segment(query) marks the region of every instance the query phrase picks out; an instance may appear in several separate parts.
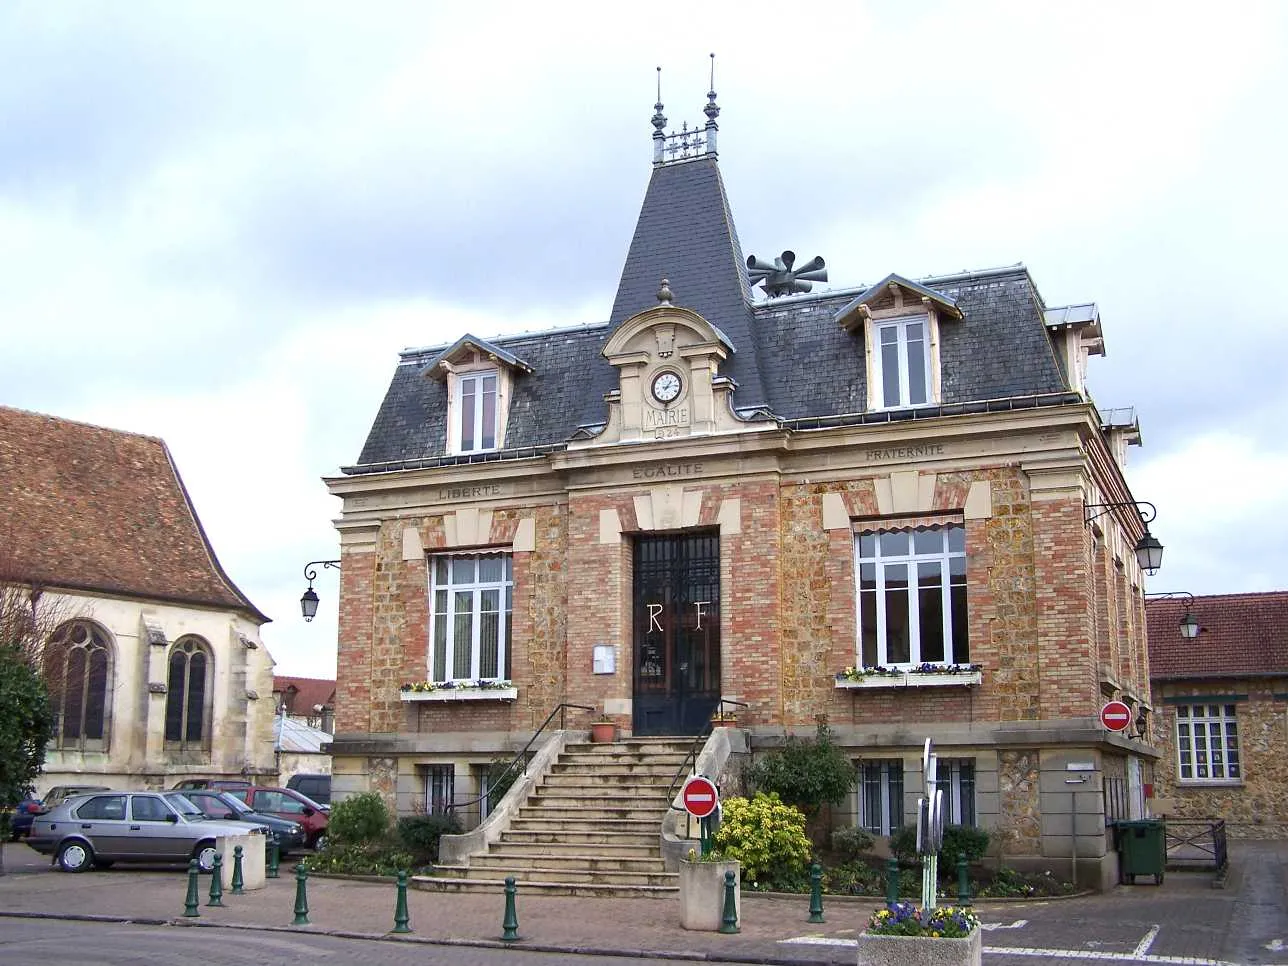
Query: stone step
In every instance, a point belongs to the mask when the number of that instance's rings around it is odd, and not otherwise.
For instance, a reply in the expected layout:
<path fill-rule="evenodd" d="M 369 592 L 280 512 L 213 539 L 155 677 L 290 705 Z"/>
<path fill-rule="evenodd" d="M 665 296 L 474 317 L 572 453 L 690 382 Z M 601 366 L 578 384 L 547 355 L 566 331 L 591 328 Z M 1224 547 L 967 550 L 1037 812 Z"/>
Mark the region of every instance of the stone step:
<path fill-rule="evenodd" d="M 641 794 L 650 796 L 665 797 L 671 786 L 675 776 L 644 776 L 602 775 L 590 771 L 552 773 L 547 774 L 534 790 L 536 795 L 561 794 L 579 795 L 585 798 L 595 798 L 606 793 L 606 789 L 611 789 L 614 794 Z"/>
<path fill-rule="evenodd" d="M 647 819 L 604 821 L 598 822 L 591 820 L 578 822 L 560 819 L 544 819 L 537 817 L 526 817 L 513 820 L 505 834 L 530 832 L 560 834 L 567 838 L 581 838 L 585 836 L 602 834 L 621 835 L 629 834 L 632 839 L 642 841 L 661 833 L 661 818 Z"/>
<path fill-rule="evenodd" d="M 665 871 L 661 857 L 609 857 L 593 854 L 561 853 L 529 854 L 498 849 L 469 857 L 470 868 L 532 868 L 577 869 L 604 872 L 624 871 L 631 872 L 658 872 Z"/>
<path fill-rule="evenodd" d="M 519 807 L 516 819 L 536 819 L 544 821 L 563 821 L 576 824 L 600 824 L 617 822 L 660 821 L 667 814 L 668 806 L 663 800 L 647 805 L 625 801 L 620 804 L 604 802 L 589 806 L 577 806 L 570 801 L 566 804 L 552 804 L 558 800 L 547 799 L 538 804 L 529 804 Z"/>
<path fill-rule="evenodd" d="M 558 758 L 561 762 L 597 768 L 606 764 L 633 764 L 642 763 L 667 764 L 677 770 L 687 757 L 684 753 L 644 753 L 622 750 L 624 751 L 609 754 L 577 752 L 565 752 Z"/>
<path fill-rule="evenodd" d="M 651 784 L 669 783 L 676 775 L 678 766 L 671 764 L 651 764 L 646 762 L 631 764 L 608 763 L 592 766 L 571 764 L 564 761 L 562 757 L 552 765 L 550 774 L 555 775 L 574 774 L 587 781 L 596 781 L 602 779 L 632 779 L 640 783 Z M 651 777 L 657 781 L 649 781 Z"/>
<path fill-rule="evenodd" d="M 526 880 L 520 885 L 516 884 L 524 895 L 551 895 L 608 898 L 637 898 L 648 897 L 669 899 L 678 895 L 678 886 L 618 885 L 607 883 L 563 883 L 543 881 Z M 416 876 L 411 879 L 411 887 L 428 891 L 470 893 L 502 894 L 505 890 L 504 876 L 493 880 L 444 877 Z"/>
<path fill-rule="evenodd" d="M 565 836 L 560 833 L 520 833 L 504 833 L 501 840 L 494 848 L 499 851 L 541 856 L 554 852 L 582 854 L 592 852 L 606 857 L 639 858 L 660 857 L 660 845 L 655 838 L 653 845 L 636 840 L 626 841 L 590 841 L 582 837 Z M 552 846 L 560 847 L 552 850 Z"/>
<path fill-rule="evenodd" d="M 671 753 L 678 752 L 687 754 L 693 749 L 693 738 L 644 738 L 626 737 L 613 742 L 598 743 L 569 741 L 565 746 L 567 752 L 609 754 L 623 750 L 639 751 L 645 753 Z"/>
<path fill-rule="evenodd" d="M 478 868 L 471 866 L 440 866 L 437 870 L 447 877 L 474 880 L 492 880 L 511 876 L 521 883 L 536 881 L 555 883 L 600 884 L 639 886 L 672 886 L 678 884 L 678 874 L 659 870 L 646 872 L 625 871 L 617 870 L 610 872 L 571 868 L 527 867 L 516 867 L 511 869 L 491 868 Z"/>

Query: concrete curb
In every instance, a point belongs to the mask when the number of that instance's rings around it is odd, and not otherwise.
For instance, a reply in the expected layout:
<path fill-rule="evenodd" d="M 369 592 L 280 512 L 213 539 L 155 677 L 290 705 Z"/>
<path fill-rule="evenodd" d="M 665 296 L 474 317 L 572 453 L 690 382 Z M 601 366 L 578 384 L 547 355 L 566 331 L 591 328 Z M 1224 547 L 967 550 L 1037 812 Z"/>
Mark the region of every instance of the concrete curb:
<path fill-rule="evenodd" d="M 395 935 L 391 933 L 372 933 L 307 926 L 298 926 L 203 922 L 186 918 L 161 919 L 144 917 L 14 911 L 0 910 L 0 918 L 76 921 L 134 925 L 240 930 L 245 931 L 320 935 L 346 939 L 469 948 L 504 949 L 521 949 L 525 951 L 645 960 L 700 961 L 718 963 L 745 963 L 754 966 L 835 966 L 834 961 L 791 957 L 775 957 L 749 952 L 744 954 L 711 952 L 696 950 L 668 950 L 634 949 L 529 942 L 521 938 L 514 942 L 478 939 L 440 939 L 411 935 Z"/>

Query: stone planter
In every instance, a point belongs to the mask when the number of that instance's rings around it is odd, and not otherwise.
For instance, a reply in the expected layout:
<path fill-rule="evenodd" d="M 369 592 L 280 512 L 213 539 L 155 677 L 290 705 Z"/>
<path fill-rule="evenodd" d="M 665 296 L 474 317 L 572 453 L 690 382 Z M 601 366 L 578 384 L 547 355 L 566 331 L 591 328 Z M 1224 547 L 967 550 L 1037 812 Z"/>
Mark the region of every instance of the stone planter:
<path fill-rule="evenodd" d="M 682 860 L 679 864 L 679 886 L 681 909 L 681 926 L 689 930 L 719 931 L 723 921 L 725 880 L 725 872 L 732 871 L 735 875 L 735 909 L 741 923 L 740 887 L 740 863 L 736 860 L 723 859 L 712 861 L 694 861 Z"/>
<path fill-rule="evenodd" d="M 982 946 L 981 929 L 975 928 L 967 938 L 954 939 L 917 936 L 875 935 L 865 932 L 858 937 L 858 966 L 982 966 Z"/>

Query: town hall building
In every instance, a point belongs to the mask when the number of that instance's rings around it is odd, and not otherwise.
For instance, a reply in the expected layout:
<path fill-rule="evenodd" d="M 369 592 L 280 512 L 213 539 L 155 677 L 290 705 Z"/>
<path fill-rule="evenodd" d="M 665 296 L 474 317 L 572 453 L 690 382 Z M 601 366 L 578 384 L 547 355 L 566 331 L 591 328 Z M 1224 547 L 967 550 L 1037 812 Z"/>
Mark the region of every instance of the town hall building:
<path fill-rule="evenodd" d="M 1155 545 L 1123 476 L 1127 449 L 1141 440 L 1134 416 L 1101 415 L 1085 386 L 1088 361 L 1106 350 L 1096 304 L 1047 305 L 1024 266 L 918 278 L 916 265 L 864 266 L 877 283 L 811 290 L 827 273 L 823 260 L 746 258 L 718 166 L 716 93 L 710 92 L 705 126 L 671 135 L 657 104 L 652 173 L 614 300 L 602 323 L 506 337 L 462 332 L 452 344 L 403 351 L 358 459 L 325 482 L 344 503 L 339 520 L 341 587 L 333 783 L 336 795 L 378 789 L 404 814 L 475 796 L 492 757 L 514 753 L 561 701 L 596 709 L 567 719 L 572 730 L 606 714 L 625 736 L 698 735 L 722 700 L 735 701 L 753 752 L 825 719 L 858 770 L 849 819 L 880 836 L 915 818 L 924 739 L 934 738 L 950 820 L 989 828 L 997 857 L 1016 867 L 1076 859 L 1080 880 L 1107 883 L 1116 871 L 1107 821 L 1141 815 L 1154 758 L 1140 548 Z M 1125 733 L 1107 732 L 1097 714 L 1107 699 L 1122 699 L 1134 717 Z"/>

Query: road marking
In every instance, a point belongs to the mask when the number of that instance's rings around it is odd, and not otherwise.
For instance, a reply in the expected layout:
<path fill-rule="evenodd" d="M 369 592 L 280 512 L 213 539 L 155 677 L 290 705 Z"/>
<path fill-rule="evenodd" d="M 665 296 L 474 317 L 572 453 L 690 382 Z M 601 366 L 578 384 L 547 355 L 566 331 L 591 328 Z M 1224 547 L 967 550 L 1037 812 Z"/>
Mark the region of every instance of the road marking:
<path fill-rule="evenodd" d="M 1184 956 L 1175 956 L 1133 952 L 1115 952 L 1092 950 L 1051 949 L 1023 947 L 999 947 L 983 946 L 982 951 L 986 955 L 1073 960 L 1096 960 L 1129 963 L 1157 964 L 1157 966 L 1232 966 L 1246 966 L 1230 961 Z M 851 947 L 857 946 L 859 940 L 817 936 L 802 936 L 778 941 L 782 944 Z M 1152 930 L 1141 944 L 1151 943 L 1156 933 Z"/>
<path fill-rule="evenodd" d="M 986 931 L 997 930 L 1007 930 L 1023 928 L 1029 920 L 1021 919 L 1008 924 L 1000 923 L 982 923 L 980 928 Z"/>
<path fill-rule="evenodd" d="M 1263 945 L 1267 950 L 1277 952 L 1282 951 L 1286 948 L 1284 941 L 1278 937 Z"/>
<path fill-rule="evenodd" d="M 1154 924 L 1134 950 L 1134 954 L 1138 957 L 1146 955 L 1155 938 L 1156 938 L 1160 929 L 1160 925 Z"/>

